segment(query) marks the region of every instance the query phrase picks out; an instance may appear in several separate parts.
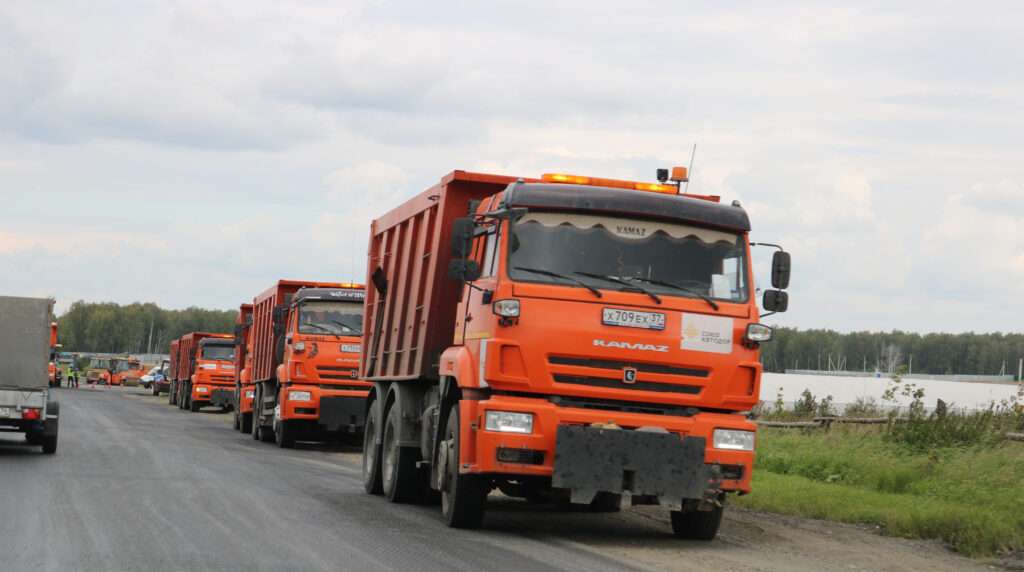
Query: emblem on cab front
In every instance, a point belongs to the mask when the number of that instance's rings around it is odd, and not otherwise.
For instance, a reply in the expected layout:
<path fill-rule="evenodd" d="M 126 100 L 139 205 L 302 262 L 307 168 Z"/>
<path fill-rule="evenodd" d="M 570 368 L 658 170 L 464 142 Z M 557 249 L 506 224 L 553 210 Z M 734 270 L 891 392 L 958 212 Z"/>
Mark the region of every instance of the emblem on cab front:
<path fill-rule="evenodd" d="M 627 384 L 635 384 L 637 380 L 637 369 L 630 367 L 625 367 L 623 371 L 622 383 Z"/>

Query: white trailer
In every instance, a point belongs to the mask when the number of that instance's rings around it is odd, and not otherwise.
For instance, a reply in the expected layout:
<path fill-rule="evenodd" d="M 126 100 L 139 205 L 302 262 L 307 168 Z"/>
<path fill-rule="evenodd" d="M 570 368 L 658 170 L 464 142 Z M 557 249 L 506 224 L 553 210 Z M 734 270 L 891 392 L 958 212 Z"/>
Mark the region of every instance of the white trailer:
<path fill-rule="evenodd" d="M 45 299 L 0 296 L 0 432 L 24 432 L 28 444 L 41 446 L 44 453 L 53 454 L 57 450 L 59 419 L 59 406 L 53 397 L 48 378 L 48 365 L 50 357 L 50 326 L 53 307 L 53 300 Z"/>

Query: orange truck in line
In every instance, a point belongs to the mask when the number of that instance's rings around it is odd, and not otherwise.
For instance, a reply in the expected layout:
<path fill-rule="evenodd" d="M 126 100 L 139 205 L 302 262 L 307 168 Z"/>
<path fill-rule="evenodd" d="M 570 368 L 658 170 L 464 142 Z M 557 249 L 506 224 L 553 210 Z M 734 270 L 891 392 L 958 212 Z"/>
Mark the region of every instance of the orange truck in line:
<path fill-rule="evenodd" d="M 772 339 L 772 329 L 760 323 L 751 266 L 748 215 L 739 204 L 721 205 L 718 197 L 680 194 L 678 182 L 686 179 L 685 168 L 658 171 L 660 184 L 555 174 L 532 179 L 457 171 L 372 223 L 368 256 L 368 283 L 361 377 L 374 383 L 367 404 L 363 454 L 364 489 L 400 503 L 440 497 L 443 516 L 450 526 L 472 528 L 482 525 L 488 493 L 495 488 L 510 496 L 587 505 L 594 510 L 616 510 L 625 505 L 657 504 L 669 509 L 675 536 L 709 540 L 717 534 L 727 493 L 747 494 L 751 489 L 756 427 L 745 415 L 758 401 L 760 377 L 759 344 Z M 788 302 L 789 255 L 780 251 L 773 262 L 773 289 L 765 293 L 765 310 L 784 311 Z"/>
<path fill-rule="evenodd" d="M 240 306 L 235 328 L 235 390 L 234 429 L 244 433 L 252 433 L 252 406 L 254 395 L 254 387 L 251 381 L 252 364 L 250 351 L 252 324 L 252 304 L 244 303 Z"/>
<path fill-rule="evenodd" d="M 281 280 L 254 299 L 251 332 L 251 380 L 254 386 L 253 415 L 251 433 L 254 439 L 266 442 L 274 441 L 282 448 L 292 447 L 296 440 L 321 440 L 362 431 L 364 403 L 370 384 L 358 378 L 365 290 L 361 284 Z"/>
<path fill-rule="evenodd" d="M 48 366 L 49 387 L 61 387 L 62 376 L 58 360 L 58 350 L 61 346 L 58 342 L 58 322 L 51 322 L 49 332 L 49 356 L 50 360 Z"/>
<path fill-rule="evenodd" d="M 211 405 L 219 406 L 226 410 L 231 407 L 234 401 L 234 343 L 233 336 L 229 334 L 201 332 L 192 332 L 181 337 L 178 341 L 178 355 L 175 381 L 177 390 L 176 402 L 179 408 L 197 412 L 203 407 Z"/>

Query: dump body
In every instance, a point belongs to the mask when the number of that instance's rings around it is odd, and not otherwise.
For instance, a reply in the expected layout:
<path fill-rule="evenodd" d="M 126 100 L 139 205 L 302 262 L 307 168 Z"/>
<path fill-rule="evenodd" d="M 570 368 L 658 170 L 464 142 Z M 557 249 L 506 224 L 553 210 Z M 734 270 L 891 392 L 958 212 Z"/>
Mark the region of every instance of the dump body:
<path fill-rule="evenodd" d="M 44 299 L 0 296 L 0 431 L 24 432 L 30 444 L 41 445 L 46 453 L 56 452 L 59 414 L 59 408 L 50 393 L 48 369 L 56 343 L 51 337 L 51 321 L 53 300 Z"/>
<path fill-rule="evenodd" d="M 757 403 L 761 371 L 758 344 L 748 332 L 770 330 L 759 324 L 749 252 L 749 219 L 741 207 L 720 205 L 717 197 L 681 196 L 673 186 L 571 177 L 567 183 L 454 171 L 435 185 L 372 223 L 368 256 L 368 290 L 364 321 L 362 376 L 376 383 L 368 399 L 365 480 L 368 491 L 380 486 L 390 498 L 411 498 L 426 477 L 431 488 L 456 497 L 443 505 L 452 526 L 472 526 L 482 513 L 480 498 L 494 486 L 513 496 L 563 495 L 573 503 L 594 503 L 613 497 L 672 508 L 674 522 L 691 523 L 707 510 L 719 515 L 725 492 L 750 492 L 755 427 L 743 414 Z"/>
<path fill-rule="evenodd" d="M 440 182 L 373 222 L 371 228 L 367 282 L 372 285 L 374 273 L 379 269 L 387 279 L 388 296 L 383 296 L 374 288 L 368 288 L 365 307 L 363 344 L 366 355 L 361 370 L 362 377 L 372 380 L 436 379 L 438 361 L 442 352 L 451 344 L 461 286 L 448 278 L 447 271 L 451 259 L 451 225 L 453 220 L 467 215 L 470 201 L 480 200 L 499 192 L 517 179 L 511 177 L 455 171 Z"/>
<path fill-rule="evenodd" d="M 51 353 L 50 318 L 53 304 L 51 300 L 42 299 L 0 296 L 0 389 L 42 389 L 47 387 L 49 358 Z"/>
<path fill-rule="evenodd" d="M 364 289 L 361 284 L 282 280 L 255 298 L 247 361 L 251 365 L 253 390 L 253 430 L 268 439 L 272 434 L 280 446 L 290 446 L 295 439 L 320 439 L 327 435 L 358 431 L 362 425 L 364 400 L 370 385 L 358 378 Z"/>
<path fill-rule="evenodd" d="M 249 303 L 240 304 L 239 312 L 236 319 L 235 330 L 235 428 L 244 432 L 251 431 L 252 404 L 254 395 L 253 385 L 251 380 L 252 364 L 251 342 L 253 305 Z"/>

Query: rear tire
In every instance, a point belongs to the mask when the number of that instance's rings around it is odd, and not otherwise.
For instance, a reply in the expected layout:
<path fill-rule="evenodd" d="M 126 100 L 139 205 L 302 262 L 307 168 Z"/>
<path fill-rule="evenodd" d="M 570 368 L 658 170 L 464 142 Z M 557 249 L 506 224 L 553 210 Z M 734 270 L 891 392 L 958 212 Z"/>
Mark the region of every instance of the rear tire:
<path fill-rule="evenodd" d="M 671 521 L 673 533 L 677 538 L 707 541 L 713 540 L 717 536 L 721 523 L 724 511 L 723 507 L 719 506 L 710 511 L 691 511 L 687 512 L 671 511 Z"/>
<path fill-rule="evenodd" d="M 468 474 L 464 475 L 459 473 L 460 461 L 460 425 L 459 406 L 456 402 L 449 413 L 446 425 L 445 439 L 440 446 L 447 448 L 446 461 L 442 469 L 446 472 L 442 489 L 442 512 L 449 527 L 472 529 L 481 527 L 485 511 L 486 497 L 489 491 L 489 484 L 481 476 Z"/>
<path fill-rule="evenodd" d="M 381 425 L 379 401 L 374 399 L 369 405 L 364 428 L 362 456 L 362 470 L 364 491 L 368 494 L 378 495 L 383 493 L 381 471 L 381 445 L 377 443 L 376 434 Z"/>
<path fill-rule="evenodd" d="M 173 384 L 169 389 L 168 394 L 168 405 L 176 405 L 176 388 Z"/>
<path fill-rule="evenodd" d="M 381 449 L 381 476 L 383 491 L 388 500 L 395 503 L 404 503 L 415 502 L 419 494 L 417 479 L 420 475 L 416 466 L 417 457 L 416 450 L 412 448 L 399 446 L 400 411 L 397 404 L 393 404 L 388 410 L 387 416 L 383 429 L 383 437 Z"/>
<path fill-rule="evenodd" d="M 51 455 L 56 453 L 58 444 L 58 435 L 53 435 L 51 436 L 44 436 L 42 439 L 42 453 Z"/>

